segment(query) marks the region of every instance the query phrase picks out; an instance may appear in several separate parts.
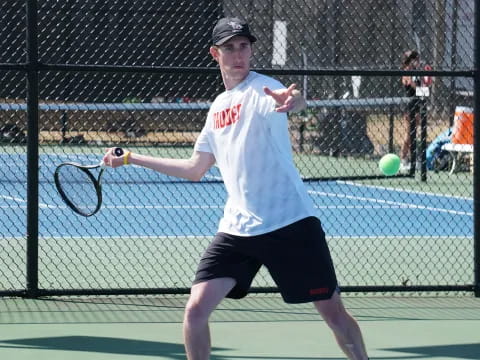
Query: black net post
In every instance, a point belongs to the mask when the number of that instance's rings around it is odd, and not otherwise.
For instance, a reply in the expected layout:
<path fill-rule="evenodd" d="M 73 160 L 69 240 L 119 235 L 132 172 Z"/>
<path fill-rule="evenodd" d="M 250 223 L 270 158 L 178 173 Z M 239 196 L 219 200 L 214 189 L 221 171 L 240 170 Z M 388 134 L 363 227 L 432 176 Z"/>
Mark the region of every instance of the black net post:
<path fill-rule="evenodd" d="M 36 297 L 38 290 L 38 229 L 39 203 L 38 198 L 39 194 L 38 173 L 39 142 L 38 131 L 38 61 L 37 0 L 28 0 L 27 5 L 27 64 L 28 68 L 27 77 L 27 116 L 28 126 L 27 149 L 27 258 L 27 286 L 26 295 L 29 297 Z"/>
<path fill-rule="evenodd" d="M 474 22 L 475 30 L 475 35 L 476 40 L 474 44 L 474 65 L 475 69 L 474 76 L 474 119 L 477 119 L 474 122 L 474 167 L 474 292 L 476 297 L 480 297 L 480 216 L 479 212 L 480 208 L 480 131 L 480 48 L 479 40 L 480 38 L 480 6 L 478 2 L 475 2 L 474 13 L 475 18 Z"/>

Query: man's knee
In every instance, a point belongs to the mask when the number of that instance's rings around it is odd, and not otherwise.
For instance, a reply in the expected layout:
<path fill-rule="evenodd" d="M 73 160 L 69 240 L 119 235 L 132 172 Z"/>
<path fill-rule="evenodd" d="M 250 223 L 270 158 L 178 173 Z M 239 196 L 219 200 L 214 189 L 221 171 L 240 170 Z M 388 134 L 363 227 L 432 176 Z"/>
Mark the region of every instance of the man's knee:
<path fill-rule="evenodd" d="M 315 306 L 322 317 L 329 326 L 333 329 L 339 329 L 343 328 L 348 320 L 349 315 L 348 314 L 340 299 L 339 295 L 336 292 L 331 299 L 322 301 L 314 302 Z"/>
<path fill-rule="evenodd" d="M 195 301 L 188 301 L 185 308 L 184 317 L 184 323 L 203 323 L 207 322 L 211 312 L 210 312 L 206 306 L 202 305 L 202 303 Z"/>
<path fill-rule="evenodd" d="M 218 278 L 196 284 L 192 287 L 190 296 L 185 308 L 184 323 L 206 323 L 210 315 L 218 305 L 233 287 L 235 284 L 235 280 L 231 278 Z"/>

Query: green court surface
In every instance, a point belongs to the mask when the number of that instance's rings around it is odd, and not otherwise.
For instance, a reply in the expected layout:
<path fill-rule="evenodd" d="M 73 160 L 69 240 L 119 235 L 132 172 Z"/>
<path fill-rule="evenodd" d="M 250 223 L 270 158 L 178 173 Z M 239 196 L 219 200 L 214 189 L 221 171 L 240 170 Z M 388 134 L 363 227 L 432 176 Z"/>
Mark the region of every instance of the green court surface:
<path fill-rule="evenodd" d="M 0 359 L 45 359 L 98 360 L 185 359 L 183 346 L 181 325 L 185 296 L 52 298 L 38 299 L 0 298 Z M 440 360 L 463 359 L 480 360 L 480 299 L 465 294 L 444 296 L 383 295 L 367 296 L 347 294 L 344 298 L 345 305 L 360 323 L 371 359 L 379 360 L 408 359 L 433 359 Z M 325 323 L 321 321 L 310 304 L 286 305 L 278 295 L 251 295 L 241 301 L 225 300 L 214 313 L 211 320 L 212 344 L 212 359 L 220 360 L 227 359 L 288 359 L 323 360 L 344 359 Z"/>

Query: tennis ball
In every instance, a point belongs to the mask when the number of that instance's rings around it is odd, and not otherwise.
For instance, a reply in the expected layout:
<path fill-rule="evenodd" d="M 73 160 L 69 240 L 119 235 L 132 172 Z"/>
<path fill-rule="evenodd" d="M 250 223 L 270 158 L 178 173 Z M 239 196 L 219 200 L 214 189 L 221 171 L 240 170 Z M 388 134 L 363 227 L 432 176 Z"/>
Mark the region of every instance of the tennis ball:
<path fill-rule="evenodd" d="M 390 176 L 394 175 L 399 171 L 400 165 L 400 158 L 395 154 L 386 154 L 380 159 L 379 164 L 379 168 L 381 172 L 385 175 Z"/>

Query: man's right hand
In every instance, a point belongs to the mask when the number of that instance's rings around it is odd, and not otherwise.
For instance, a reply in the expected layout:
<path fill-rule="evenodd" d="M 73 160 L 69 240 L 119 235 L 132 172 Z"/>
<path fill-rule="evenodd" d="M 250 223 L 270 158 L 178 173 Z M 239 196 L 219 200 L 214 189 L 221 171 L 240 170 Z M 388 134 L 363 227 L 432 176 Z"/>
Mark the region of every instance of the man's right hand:
<path fill-rule="evenodd" d="M 120 166 L 124 165 L 124 157 L 128 155 L 128 152 L 124 151 L 124 154 L 121 156 L 117 156 L 115 153 L 115 147 L 111 147 L 113 148 L 107 148 L 104 156 L 102 160 L 103 160 L 104 165 L 107 166 L 114 168 L 120 167 Z"/>

